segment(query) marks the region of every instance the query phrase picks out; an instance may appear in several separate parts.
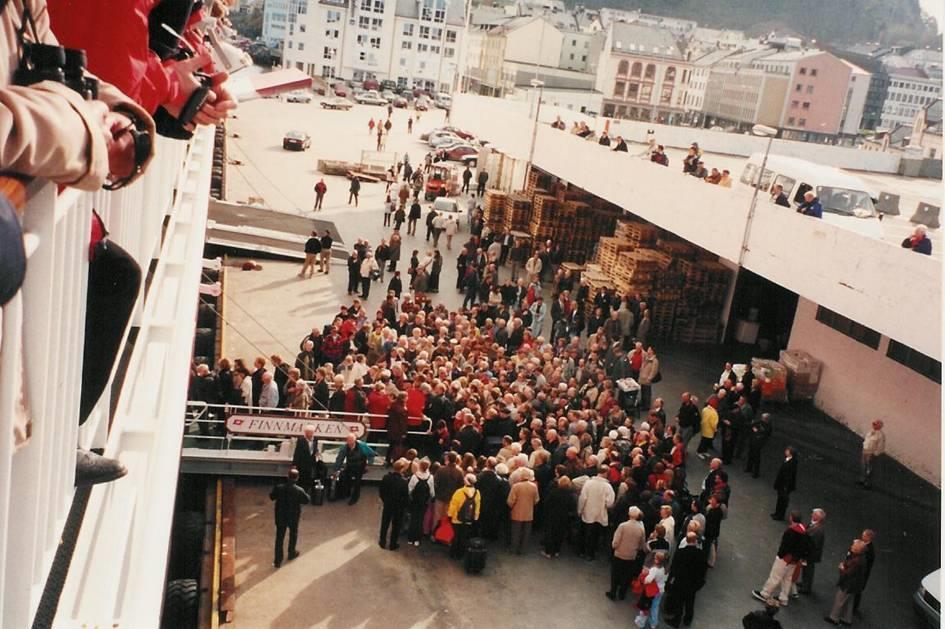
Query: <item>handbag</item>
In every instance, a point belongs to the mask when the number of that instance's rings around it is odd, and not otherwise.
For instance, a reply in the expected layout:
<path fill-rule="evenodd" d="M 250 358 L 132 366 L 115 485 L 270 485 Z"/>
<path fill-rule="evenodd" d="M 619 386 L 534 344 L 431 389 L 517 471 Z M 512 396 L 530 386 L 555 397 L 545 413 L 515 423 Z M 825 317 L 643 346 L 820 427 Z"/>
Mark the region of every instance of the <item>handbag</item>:
<path fill-rule="evenodd" d="M 654 377 L 652 378 L 651 383 L 652 384 L 656 384 L 660 382 L 661 382 L 662 378 L 661 370 L 658 370 Z"/>
<path fill-rule="evenodd" d="M 434 532 L 434 541 L 441 544 L 450 546 L 455 536 L 455 531 L 449 516 L 443 515 L 440 520 Z"/>

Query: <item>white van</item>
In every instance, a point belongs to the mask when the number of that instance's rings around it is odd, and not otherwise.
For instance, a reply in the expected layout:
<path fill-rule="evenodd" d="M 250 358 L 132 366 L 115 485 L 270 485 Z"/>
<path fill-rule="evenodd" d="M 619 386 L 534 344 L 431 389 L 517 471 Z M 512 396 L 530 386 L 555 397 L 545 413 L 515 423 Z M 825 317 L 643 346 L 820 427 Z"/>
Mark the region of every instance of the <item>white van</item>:
<path fill-rule="evenodd" d="M 436 93 L 435 100 L 434 100 L 436 107 L 443 109 L 449 109 L 451 104 L 451 97 L 448 93 L 442 92 Z"/>
<path fill-rule="evenodd" d="M 880 217 L 873 203 L 878 196 L 867 184 L 857 177 L 839 169 L 796 158 L 777 155 L 769 155 L 761 180 L 760 190 L 769 193 L 773 185 L 780 184 L 793 209 L 802 203 L 806 192 L 813 189 L 823 208 L 823 220 L 830 223 L 870 237 L 882 239 L 883 233 Z M 748 159 L 740 179 L 741 183 L 750 186 L 756 185 L 764 154 L 755 153 Z"/>

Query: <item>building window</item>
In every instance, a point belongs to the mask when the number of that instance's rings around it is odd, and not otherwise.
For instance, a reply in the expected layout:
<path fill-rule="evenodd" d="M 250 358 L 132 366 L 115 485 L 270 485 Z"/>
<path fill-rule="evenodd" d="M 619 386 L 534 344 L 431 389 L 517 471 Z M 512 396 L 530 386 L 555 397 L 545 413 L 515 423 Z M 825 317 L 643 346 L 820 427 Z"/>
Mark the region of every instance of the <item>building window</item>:
<path fill-rule="evenodd" d="M 362 46 L 367 40 L 367 36 L 362 34 L 358 34 L 360 35 L 357 35 L 356 40 L 357 45 Z"/>
<path fill-rule="evenodd" d="M 581 61 L 584 62 L 588 61 L 587 60 L 587 55 L 582 55 Z"/>
<path fill-rule="evenodd" d="M 428 44 L 418 43 L 417 50 L 418 52 L 423 53 L 428 51 Z"/>
<path fill-rule="evenodd" d="M 406 58 L 400 58 L 400 66 L 405 67 L 407 63 L 407 62 Z"/>
<path fill-rule="evenodd" d="M 359 61 L 363 61 L 362 62 L 366 60 L 367 56 L 366 52 L 362 51 L 360 52 L 359 53 Z"/>
<path fill-rule="evenodd" d="M 671 83 L 675 81 L 676 73 L 676 69 L 673 65 L 667 68 L 664 78 L 664 82 Z"/>
<path fill-rule="evenodd" d="M 438 41 L 442 39 L 442 35 L 443 29 L 441 28 L 435 27 L 431 29 L 431 38 Z"/>
<path fill-rule="evenodd" d="M 421 19 L 425 21 L 430 21 L 432 18 L 433 0 L 423 0 L 421 8 Z"/>
<path fill-rule="evenodd" d="M 382 25 L 382 19 L 378 18 L 372 18 L 371 21 L 371 29 L 374 30 L 380 30 L 380 29 Z"/>
<path fill-rule="evenodd" d="M 372 48 L 379 49 L 380 49 L 381 45 L 381 38 L 379 37 L 372 37 L 370 40 L 370 44 Z"/>
<path fill-rule="evenodd" d="M 574 54 L 572 53 L 570 53 L 570 60 L 573 61 L 574 59 Z"/>
<path fill-rule="evenodd" d="M 407 78 L 405 77 L 399 77 L 401 76 L 397 77 L 397 84 L 398 88 L 406 88 L 408 84 Z"/>
<path fill-rule="evenodd" d="M 795 123 L 795 117 L 789 117 L 787 121 L 787 123 L 789 126 L 793 126 Z"/>
<path fill-rule="evenodd" d="M 421 60 L 418 64 L 418 69 L 421 71 L 425 70 L 426 66 L 426 62 Z"/>
<path fill-rule="evenodd" d="M 648 84 L 642 84 L 641 86 L 639 98 L 640 101 L 646 103 L 650 102 L 652 93 L 652 85 Z"/>
<path fill-rule="evenodd" d="M 304 23 L 300 24 L 299 25 L 299 32 L 302 33 L 306 32 L 306 27 Z"/>
<path fill-rule="evenodd" d="M 616 81 L 615 84 L 613 96 L 617 98 L 623 98 L 625 93 L 626 84 L 622 81 Z"/>
<path fill-rule="evenodd" d="M 288 41 L 288 48 L 291 49 L 293 48 L 293 43 L 290 39 L 290 41 Z"/>
<path fill-rule="evenodd" d="M 815 77 L 813 76 L 817 76 L 818 71 L 816 68 L 812 68 L 810 71 L 810 76 Z"/>
<path fill-rule="evenodd" d="M 813 94 L 814 92 L 814 86 L 812 85 L 807 85 L 806 89 L 806 93 L 809 94 Z"/>
<path fill-rule="evenodd" d="M 801 67 L 799 71 L 799 74 L 802 75 L 806 75 L 807 73 L 807 71 L 806 67 Z"/>
<path fill-rule="evenodd" d="M 362 11 L 370 11 L 372 7 L 372 0 L 361 0 L 360 7 Z"/>
<path fill-rule="evenodd" d="M 798 126 L 803 127 L 805 127 L 807 122 L 806 118 L 800 118 L 798 122 Z"/>
<path fill-rule="evenodd" d="M 326 14 L 326 21 L 330 23 L 340 21 L 341 17 L 341 13 L 338 11 L 329 10 Z"/>
<path fill-rule="evenodd" d="M 815 319 L 821 323 L 873 349 L 878 349 L 880 340 L 880 333 L 826 308 L 822 306 L 818 306 Z"/>
<path fill-rule="evenodd" d="M 297 50 L 301 51 L 304 50 L 304 42 L 299 42 L 297 48 Z"/>
<path fill-rule="evenodd" d="M 402 49 L 409 50 L 413 49 L 412 48 L 412 42 L 408 41 L 403 41 L 402 44 Z"/>
<path fill-rule="evenodd" d="M 370 28 L 370 18 L 366 16 L 359 16 L 359 20 L 358 24 L 359 28 L 366 29 Z"/>
<path fill-rule="evenodd" d="M 322 71 L 321 73 L 322 77 L 329 78 L 334 77 L 335 73 L 335 68 L 332 66 L 322 66 Z"/>
<path fill-rule="evenodd" d="M 639 96 L 639 89 L 640 83 L 629 83 L 627 91 L 627 99 L 632 100 L 637 100 Z"/>
<path fill-rule="evenodd" d="M 811 109 L 810 108 L 810 102 L 806 101 L 802 103 L 802 109 L 807 110 Z"/>
<path fill-rule="evenodd" d="M 419 29 L 419 37 L 422 39 L 429 39 L 430 35 L 430 27 L 421 25 Z"/>
<path fill-rule="evenodd" d="M 436 55 L 440 54 L 440 47 L 438 46 L 430 46 L 430 50 L 431 54 L 435 54 Z"/>
<path fill-rule="evenodd" d="M 640 77 L 642 72 L 642 64 L 639 62 L 635 62 L 632 67 L 630 76 L 636 78 Z"/>
<path fill-rule="evenodd" d="M 887 357 L 911 369 L 937 383 L 941 384 L 941 362 L 936 360 L 890 338 L 887 350 Z"/>
<path fill-rule="evenodd" d="M 664 84 L 661 92 L 660 103 L 662 104 L 671 105 L 673 88 L 671 85 L 668 86 Z"/>
<path fill-rule="evenodd" d="M 385 9 L 385 4 L 384 0 L 374 0 L 374 13 L 383 13 Z"/>
<path fill-rule="evenodd" d="M 629 70 L 629 62 L 626 60 L 621 60 L 618 65 L 618 69 L 617 72 L 618 76 L 626 76 Z"/>
<path fill-rule="evenodd" d="M 453 30 L 446 30 L 446 43 L 455 43 L 457 40 L 457 32 Z"/>
<path fill-rule="evenodd" d="M 450 47 L 445 47 L 444 50 L 444 57 L 449 58 L 453 58 L 455 54 L 455 49 Z"/>
<path fill-rule="evenodd" d="M 445 21 L 446 0 L 435 0 L 435 10 L 433 20 L 435 22 L 441 23 Z"/>
<path fill-rule="evenodd" d="M 799 101 L 795 100 L 794 99 L 791 103 L 791 108 L 795 109 L 799 107 Z"/>
<path fill-rule="evenodd" d="M 414 24 L 408 23 L 403 25 L 403 35 L 405 36 L 412 37 L 414 33 Z"/>
<path fill-rule="evenodd" d="M 323 50 L 323 58 L 327 60 L 334 59 L 336 52 L 336 48 L 326 47 Z"/>
<path fill-rule="evenodd" d="M 796 83 L 795 91 L 797 92 L 801 92 L 803 88 L 803 85 L 799 83 L 797 85 Z"/>
<path fill-rule="evenodd" d="M 656 72 L 656 66 L 653 64 L 648 64 L 645 69 L 644 78 L 646 80 L 654 80 Z"/>

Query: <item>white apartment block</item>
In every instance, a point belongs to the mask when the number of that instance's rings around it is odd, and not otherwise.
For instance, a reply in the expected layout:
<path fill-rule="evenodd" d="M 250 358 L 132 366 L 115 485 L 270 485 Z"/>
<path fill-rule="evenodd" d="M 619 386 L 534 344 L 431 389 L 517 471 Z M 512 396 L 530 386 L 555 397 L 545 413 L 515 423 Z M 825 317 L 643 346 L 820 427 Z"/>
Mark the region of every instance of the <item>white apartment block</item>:
<path fill-rule="evenodd" d="M 291 16 L 298 13 L 305 4 L 307 0 L 265 0 L 263 10 L 262 39 L 270 46 L 279 46 L 285 39 L 288 33 Z"/>
<path fill-rule="evenodd" d="M 297 68 L 312 76 L 335 77 L 357 80 L 393 80 L 403 87 L 418 87 L 434 91 L 451 91 L 456 76 L 464 27 L 464 3 L 460 0 L 307 0 L 307 10 L 299 14 L 294 24 L 289 25 L 283 53 L 284 66 Z"/>
<path fill-rule="evenodd" d="M 896 68 L 889 71 L 889 85 L 881 116 L 880 126 L 885 129 L 891 130 L 899 125 L 912 126 L 916 116 L 922 108 L 942 97 L 942 78 L 933 78 L 923 70 L 916 68 Z"/>

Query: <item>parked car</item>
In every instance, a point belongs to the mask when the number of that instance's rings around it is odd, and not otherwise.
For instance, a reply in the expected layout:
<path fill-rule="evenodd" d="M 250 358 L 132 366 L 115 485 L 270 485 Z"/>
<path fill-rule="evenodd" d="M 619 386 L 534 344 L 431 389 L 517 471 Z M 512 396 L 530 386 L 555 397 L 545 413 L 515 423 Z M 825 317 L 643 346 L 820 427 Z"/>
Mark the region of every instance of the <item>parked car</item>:
<path fill-rule="evenodd" d="M 461 216 L 463 212 L 456 200 L 457 199 L 444 196 L 440 196 L 435 199 L 432 207 L 440 214 L 446 213 Z"/>
<path fill-rule="evenodd" d="M 422 111 L 427 111 L 429 108 L 429 100 L 425 97 L 418 97 L 414 103 L 415 110 Z"/>
<path fill-rule="evenodd" d="M 301 90 L 296 90 L 288 93 L 286 97 L 286 101 L 290 103 L 310 103 L 312 100 L 312 94 Z"/>
<path fill-rule="evenodd" d="M 333 86 L 333 90 L 336 97 L 347 97 L 349 92 L 347 86 L 342 82 L 338 82 Z"/>
<path fill-rule="evenodd" d="M 387 101 L 383 98 L 374 90 L 369 90 L 355 96 L 355 101 L 361 104 L 376 105 L 386 105 Z"/>
<path fill-rule="evenodd" d="M 451 97 L 449 94 L 442 92 L 436 94 L 434 101 L 436 107 L 443 109 L 449 109 L 451 102 Z"/>
<path fill-rule="evenodd" d="M 380 89 L 380 83 L 375 79 L 365 79 L 362 84 L 364 89 L 368 91 L 376 91 Z"/>
<path fill-rule="evenodd" d="M 321 107 L 324 109 L 341 110 L 351 110 L 352 104 L 349 100 L 344 98 L 335 97 L 333 98 L 325 99 L 320 102 Z"/>
<path fill-rule="evenodd" d="M 380 81 L 379 89 L 384 90 L 389 90 L 397 94 L 400 90 L 398 86 L 396 81 L 388 79 Z"/>
<path fill-rule="evenodd" d="M 440 132 L 429 135 L 427 142 L 430 146 L 436 148 L 450 144 L 459 143 L 465 143 L 467 141 L 449 132 Z"/>
<path fill-rule="evenodd" d="M 288 131 L 283 138 L 283 150 L 303 151 L 311 147 L 311 138 L 307 133 L 299 131 Z"/>
<path fill-rule="evenodd" d="M 405 97 L 400 96 L 396 96 L 391 103 L 395 108 L 407 108 L 408 102 Z"/>
<path fill-rule="evenodd" d="M 478 149 L 467 144 L 468 145 L 458 145 L 443 150 L 444 158 L 451 161 L 457 161 L 473 164 L 478 156 Z"/>
<path fill-rule="evenodd" d="M 913 606 L 917 614 L 931 627 L 938 629 L 940 626 L 940 586 L 941 570 L 939 569 L 927 575 L 923 578 L 919 587 L 913 596 Z"/>
<path fill-rule="evenodd" d="M 392 103 L 397 97 L 397 96 L 393 91 L 389 90 L 385 90 L 380 93 L 381 97 L 385 99 L 388 103 Z"/>

